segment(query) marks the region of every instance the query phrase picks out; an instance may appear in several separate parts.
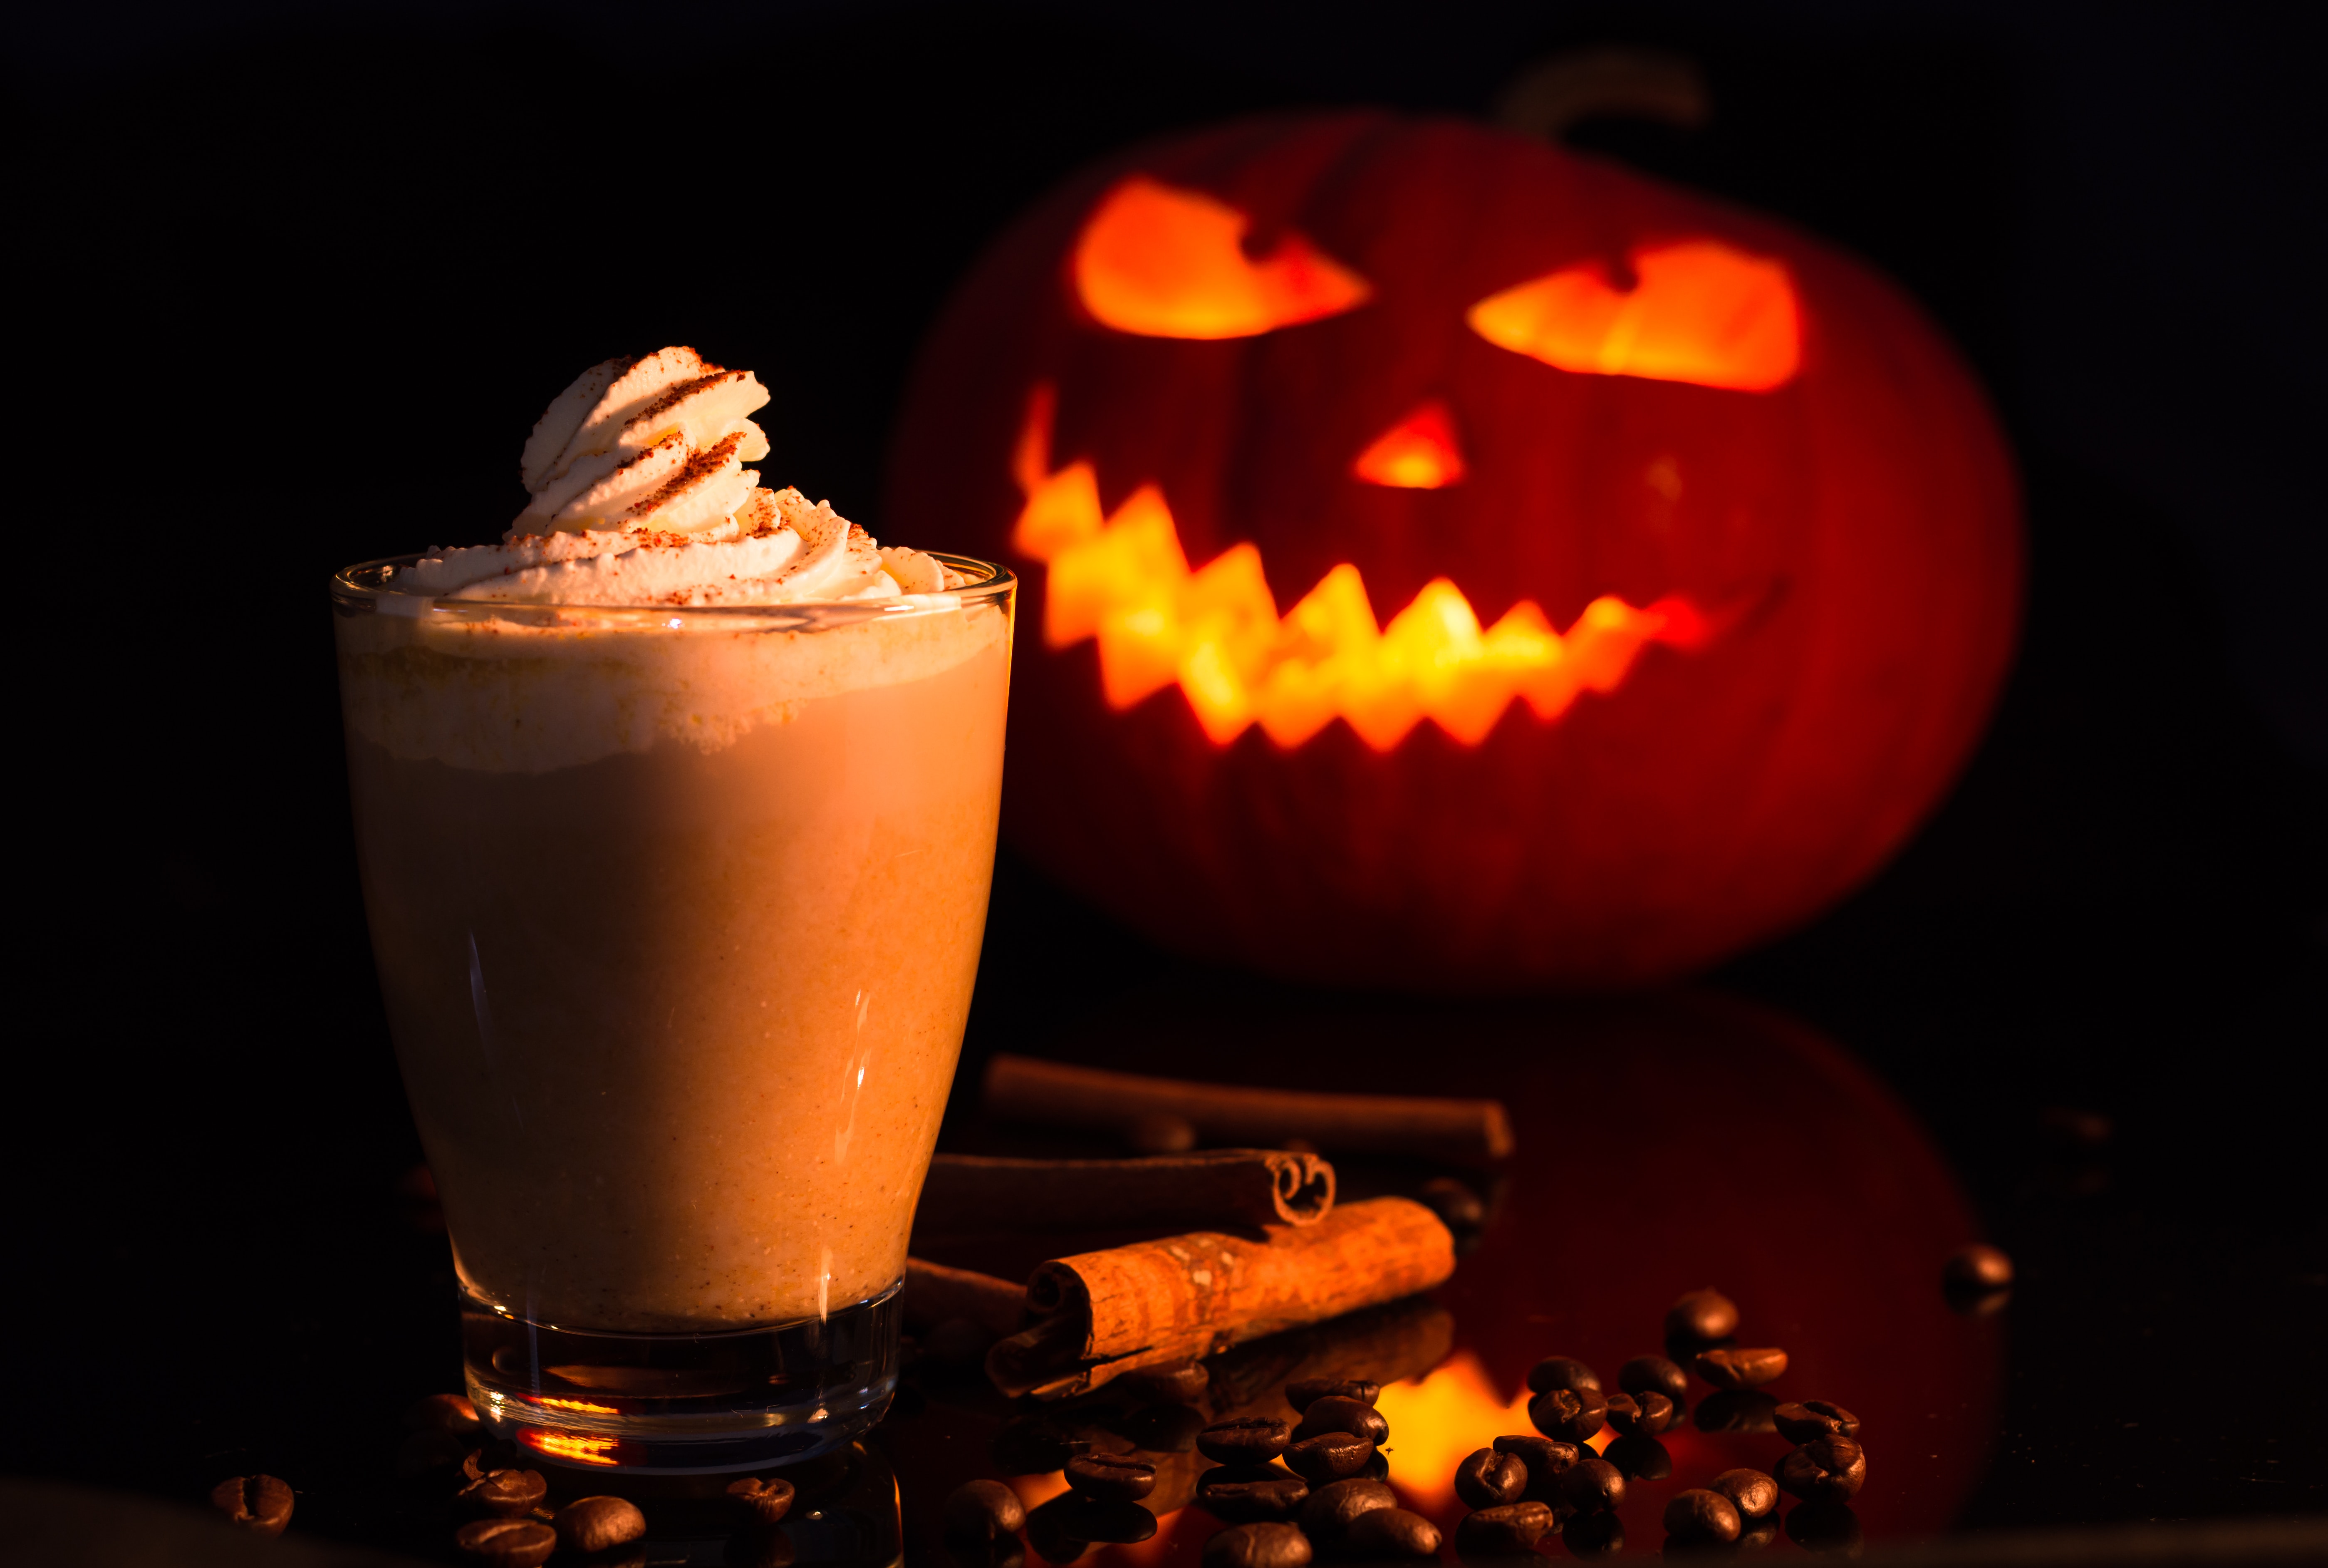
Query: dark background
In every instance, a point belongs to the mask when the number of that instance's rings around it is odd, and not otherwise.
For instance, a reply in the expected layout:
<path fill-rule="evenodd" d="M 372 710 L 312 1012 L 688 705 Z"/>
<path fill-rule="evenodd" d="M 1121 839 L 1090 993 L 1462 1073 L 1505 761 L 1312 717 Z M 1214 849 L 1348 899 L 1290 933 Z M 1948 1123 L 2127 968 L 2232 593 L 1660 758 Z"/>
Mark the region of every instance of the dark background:
<path fill-rule="evenodd" d="M 2023 1259 L 2005 1442 L 1968 1523 L 2029 1523 L 2328 1507 L 2310 1412 L 2328 1399 L 2318 1094 L 2302 1074 L 2328 1038 L 2328 573 L 2314 470 L 2321 437 L 2321 99 L 2292 9 L 2207 5 L 1633 6 L 901 5 L 463 7 L 410 3 L 311 14 L 287 6 L 85 7 L 20 26 L 7 62 L 14 335 L 18 536 L 39 585 L 15 681 L 27 789 L 12 842 L 19 922 L 9 1354 L 12 1421 L 0 1465 L 191 1496 L 301 1432 L 377 1419 L 450 1366 L 441 1243 L 402 1228 L 393 1184 L 418 1157 L 378 1008 L 349 842 L 324 577 L 352 559 L 493 536 L 520 504 L 514 455 L 540 407 L 587 362 L 681 341 L 771 385 L 769 472 L 879 531 L 882 447 L 916 340 L 981 243 L 1082 160 L 1144 135 L 1255 108 L 1359 101 L 1477 114 L 1520 67 L 1559 47 L 1617 42 L 1674 49 L 1704 67 L 1716 114 L 1701 130 L 1595 122 L 1573 144 L 1785 215 L 1868 257 L 1921 298 L 1987 380 L 2024 465 L 2032 572 L 2025 646 L 1991 735 L 1953 798 L 1889 870 L 1813 926 L 1708 979 L 1826 1028 L 1902 1090 L 1951 1153 L 1995 1236 Z M 1222 984 L 1091 916 L 1004 853 L 969 1049 L 1028 1048 L 1132 986 Z M 2126 1424 L 2162 1367 L 2182 1387 L 2258 1392 L 2239 1415 Z M 317 1396 L 333 1356 L 377 1374 L 341 1405 Z"/>

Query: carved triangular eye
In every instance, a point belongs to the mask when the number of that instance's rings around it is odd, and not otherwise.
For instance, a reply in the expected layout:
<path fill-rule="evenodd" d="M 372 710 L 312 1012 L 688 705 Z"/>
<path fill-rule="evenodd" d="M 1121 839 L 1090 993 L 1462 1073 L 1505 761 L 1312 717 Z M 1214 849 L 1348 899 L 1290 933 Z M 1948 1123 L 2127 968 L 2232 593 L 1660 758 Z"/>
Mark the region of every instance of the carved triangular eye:
<path fill-rule="evenodd" d="M 1173 187 L 1137 174 L 1116 186 L 1094 209 L 1078 239 L 1073 259 L 1073 281 L 1081 303 L 1095 320 L 1120 332 L 1147 336 L 1205 340 L 1246 337 L 1348 311 L 1370 297 L 1367 281 L 1289 230 L 1263 259 L 1249 258 L 1241 244 L 1250 226 L 1246 215 L 1203 192 Z"/>
<path fill-rule="evenodd" d="M 1630 290 L 1619 290 L 1598 261 L 1565 268 L 1480 300 L 1466 314 L 1469 325 L 1488 342 L 1565 371 L 1671 380 L 1727 390 L 1768 391 L 1792 380 L 1801 366 L 1801 334 L 1798 299 L 1784 265 L 1713 240 L 1693 240 L 1638 249 L 1629 258 L 1637 280 Z"/>

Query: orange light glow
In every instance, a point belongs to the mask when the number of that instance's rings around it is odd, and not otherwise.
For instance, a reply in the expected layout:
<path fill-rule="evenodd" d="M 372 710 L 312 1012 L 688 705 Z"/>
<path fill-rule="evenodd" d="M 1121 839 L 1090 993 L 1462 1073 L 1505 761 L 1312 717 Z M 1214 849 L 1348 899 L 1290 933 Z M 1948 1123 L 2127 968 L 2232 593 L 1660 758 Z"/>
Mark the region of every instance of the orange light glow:
<path fill-rule="evenodd" d="M 1394 488 L 1436 489 L 1457 484 L 1464 477 L 1465 466 L 1450 411 L 1444 403 L 1434 399 L 1421 405 L 1368 446 L 1352 465 L 1355 476 L 1368 483 Z"/>
<path fill-rule="evenodd" d="M 1526 1413 L 1529 1396 L 1524 1387 L 1509 1401 L 1499 1394 L 1474 1353 L 1464 1348 L 1423 1376 L 1384 1386 L 1376 1404 L 1390 1426 L 1392 1472 L 1397 1488 L 1413 1495 L 1427 1512 L 1446 1508 L 1454 1499 L 1452 1479 L 1459 1463 L 1472 1451 L 1490 1445 L 1497 1436 L 1534 1432 Z"/>
<path fill-rule="evenodd" d="M 1470 307 L 1466 319 L 1474 331 L 1491 343 L 1572 372 L 1642 377 L 1729 390 L 1765 392 L 1793 380 L 1800 365 L 1800 322 L 1796 296 L 1784 265 L 1710 240 L 1696 240 L 1638 249 L 1629 258 L 1638 282 L 1629 292 L 1615 288 L 1599 262 L 1572 266 L 1489 296 Z"/>
<path fill-rule="evenodd" d="M 525 1442 L 546 1455 L 568 1462 L 614 1467 L 619 1462 L 610 1452 L 619 1444 L 617 1439 L 587 1437 L 528 1428 L 522 1430 L 521 1435 Z"/>
<path fill-rule="evenodd" d="M 1289 230 L 1264 259 L 1253 260 L 1242 246 L 1250 223 L 1244 214 L 1203 192 L 1175 188 L 1137 174 L 1113 188 L 1088 218 L 1073 254 L 1073 277 L 1079 298 L 1095 320 L 1118 331 L 1145 336 L 1206 340 L 1246 337 L 1346 312 L 1363 303 L 1372 292 L 1365 280 Z"/>
<path fill-rule="evenodd" d="M 1610 594 L 1593 599 L 1565 634 L 1556 632 L 1537 605 L 1524 599 L 1485 630 L 1463 594 L 1445 577 L 1431 582 L 1385 627 L 1378 624 L 1356 567 L 1338 564 L 1281 619 L 1256 546 L 1243 542 L 1191 571 L 1161 490 L 1147 484 L 1103 516 L 1094 465 L 1082 458 L 1053 472 L 1047 456 L 1056 392 L 1047 384 L 1036 390 L 1013 465 L 1027 500 L 1011 538 L 1018 552 L 1047 564 L 1044 638 L 1054 650 L 1096 638 L 1105 700 L 1121 711 L 1177 681 L 1208 738 L 1223 747 L 1255 723 L 1281 748 L 1299 746 L 1339 716 L 1375 751 L 1389 752 L 1425 717 L 1467 746 L 1484 740 L 1515 697 L 1525 700 L 1540 719 L 1555 720 L 1583 690 L 1607 694 L 1621 683 L 1639 651 L 1653 641 L 1689 649 L 1705 641 L 1713 627 L 1685 598 L 1667 597 L 1640 609 Z"/>
<path fill-rule="evenodd" d="M 540 1396 L 526 1396 L 529 1403 L 540 1406 L 593 1413 L 619 1414 L 616 1407 L 580 1400 Z"/>

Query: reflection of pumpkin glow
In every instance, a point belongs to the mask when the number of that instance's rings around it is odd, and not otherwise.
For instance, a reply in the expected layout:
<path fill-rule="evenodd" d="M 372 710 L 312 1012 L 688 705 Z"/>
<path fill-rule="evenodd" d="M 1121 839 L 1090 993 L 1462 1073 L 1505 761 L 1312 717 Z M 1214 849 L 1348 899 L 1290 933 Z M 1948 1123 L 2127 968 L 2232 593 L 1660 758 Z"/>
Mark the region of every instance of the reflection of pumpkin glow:
<path fill-rule="evenodd" d="M 1368 446 L 1353 463 L 1354 475 L 1369 483 L 1394 488 L 1437 489 L 1460 482 L 1466 469 L 1446 404 L 1434 400 L 1424 403 Z"/>
<path fill-rule="evenodd" d="M 1054 649 L 1096 637 L 1104 696 L 1112 708 L 1123 710 L 1177 681 L 1209 739 L 1223 746 L 1255 723 L 1281 748 L 1300 746 L 1339 716 L 1375 751 L 1390 751 L 1425 717 L 1467 746 L 1483 741 L 1514 698 L 1524 699 L 1542 720 L 1556 719 L 1583 690 L 1607 694 L 1621 683 L 1639 650 L 1653 642 L 1694 648 L 1713 630 L 1688 600 L 1669 596 L 1640 609 L 1610 594 L 1593 599 L 1565 634 L 1555 631 L 1536 604 L 1523 599 L 1487 629 L 1452 581 L 1434 579 L 1385 627 L 1378 624 L 1356 567 L 1338 565 L 1281 619 L 1255 546 L 1241 542 L 1192 572 L 1161 491 L 1143 485 L 1109 515 L 1102 513 L 1095 469 L 1084 459 L 1053 472 L 1048 455 L 1056 390 L 1037 388 L 1013 465 L 1027 499 L 1011 540 L 1018 552 L 1047 564 L 1045 640 Z"/>
<path fill-rule="evenodd" d="M 1073 277 L 1078 297 L 1093 316 L 1104 325 L 1136 335 L 1205 340 L 1245 337 L 1348 311 L 1365 301 L 1371 291 L 1365 280 L 1319 251 L 1300 235 L 1286 231 L 1268 256 L 1255 261 L 1242 245 L 1250 223 L 1244 214 L 1209 196 L 1134 175 L 1109 192 L 1088 219 L 1073 256 Z"/>
<path fill-rule="evenodd" d="M 552 1458 L 568 1462 L 613 1467 L 619 1463 L 611 1451 L 618 1446 L 618 1439 L 596 1438 L 528 1428 L 521 1431 L 521 1437 L 528 1445 Z"/>
<path fill-rule="evenodd" d="M 1629 258 L 1637 280 L 1630 291 L 1615 288 L 1600 263 L 1572 266 L 1493 295 L 1472 306 L 1466 318 L 1475 332 L 1492 343 L 1572 372 L 1631 376 L 1748 391 L 1771 390 L 1794 378 L 1800 364 L 1800 328 L 1796 297 L 1784 266 L 1715 241 L 1695 240 L 1636 249 Z"/>
<path fill-rule="evenodd" d="M 540 1406 L 593 1413 L 619 1414 L 616 1407 L 580 1400 L 542 1396 L 528 1396 L 528 1402 Z"/>
<path fill-rule="evenodd" d="M 1377 1405 L 1390 1429 L 1388 1452 L 1394 1486 L 1413 1498 L 1426 1513 L 1442 1510 L 1454 1502 L 1453 1478 L 1458 1464 L 1473 1451 L 1490 1446 L 1497 1436 L 1534 1432 L 1526 1413 L 1529 1396 L 1525 1387 L 1508 1402 L 1500 1395 L 1473 1351 L 1461 1348 L 1424 1376 L 1384 1386 Z"/>

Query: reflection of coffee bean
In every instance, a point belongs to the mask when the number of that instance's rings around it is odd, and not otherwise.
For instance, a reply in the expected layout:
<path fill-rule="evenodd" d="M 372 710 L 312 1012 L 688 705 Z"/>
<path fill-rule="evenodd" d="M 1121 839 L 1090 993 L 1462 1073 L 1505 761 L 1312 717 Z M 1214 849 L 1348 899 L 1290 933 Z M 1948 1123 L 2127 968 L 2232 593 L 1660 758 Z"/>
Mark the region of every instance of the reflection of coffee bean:
<path fill-rule="evenodd" d="M 1861 1427 L 1858 1419 L 1846 1410 L 1828 1401 L 1814 1400 L 1779 1404 L 1773 1413 L 1773 1423 L 1780 1434 L 1797 1445 L 1811 1442 L 1824 1436 L 1835 1435 L 1855 1438 Z"/>
<path fill-rule="evenodd" d="M 1737 1306 L 1719 1291 L 1708 1288 L 1685 1292 L 1669 1308 L 1665 1322 L 1666 1337 L 1675 1340 L 1709 1342 L 1725 1339 L 1735 1332 L 1740 1319 Z"/>
<path fill-rule="evenodd" d="M 1736 1541 L 1742 1532 L 1742 1521 L 1735 1506 L 1725 1497 L 1713 1490 L 1694 1488 L 1679 1492 L 1669 1500 L 1661 1516 L 1666 1529 L 1676 1541 L 1687 1544 L 1713 1543 L 1726 1544 Z"/>
<path fill-rule="evenodd" d="M 1575 1510 L 1587 1513 L 1621 1507 L 1628 1488 L 1623 1474 L 1605 1459 L 1582 1458 L 1562 1476 L 1560 1486 L 1562 1500 Z"/>
<path fill-rule="evenodd" d="M 1673 1402 L 1661 1393 L 1648 1391 L 1637 1395 L 1622 1393 L 1606 1395 L 1606 1421 L 1620 1433 L 1640 1437 L 1652 1437 L 1666 1430 L 1672 1423 L 1675 1413 Z"/>
<path fill-rule="evenodd" d="M 1457 1466 L 1453 1483 L 1456 1493 L 1467 1507 L 1475 1510 L 1499 1507 L 1518 1501 L 1529 1485 L 1530 1467 L 1518 1455 L 1483 1448 L 1469 1455 Z"/>
<path fill-rule="evenodd" d="M 1291 1440 L 1291 1429 L 1288 1422 L 1265 1417 L 1245 1417 L 1217 1422 L 1200 1431 L 1196 1436 L 1196 1450 L 1206 1457 L 1225 1465 L 1263 1464 L 1279 1455 Z"/>
<path fill-rule="evenodd" d="M 1385 1482 L 1370 1479 L 1350 1479 L 1331 1483 L 1312 1492 L 1300 1509 L 1300 1524 L 1317 1546 L 1338 1544 L 1350 1522 L 1365 1512 L 1396 1507 L 1396 1498 Z"/>
<path fill-rule="evenodd" d="M 752 1525 L 740 1530 L 728 1539 L 723 1548 L 722 1560 L 729 1568 L 790 1568 L 796 1554 L 788 1532 L 779 1526 Z M 1010 1561 L 1023 1562 L 1023 1557 L 1014 1552 L 994 1562 L 978 1564 L 976 1568 L 1007 1568 Z"/>
<path fill-rule="evenodd" d="M 461 1488 L 457 1501 L 471 1512 L 508 1518 L 524 1516 L 540 1505 L 547 1495 L 546 1480 L 539 1471 L 509 1469 L 494 1469 Z"/>
<path fill-rule="evenodd" d="M 1016 1491 L 998 1480 L 974 1479 L 956 1487 L 945 1498 L 942 1516 L 943 1533 L 948 1538 L 960 1541 L 990 1541 L 1014 1535 L 1025 1526 L 1026 1513 Z"/>
<path fill-rule="evenodd" d="M 2000 1290 L 2012 1285 L 2014 1269 L 2009 1256 L 1995 1247 L 1979 1244 L 1966 1247 L 1948 1259 L 1943 1272 L 1944 1289 L 1958 1291 L 1984 1291 Z"/>
<path fill-rule="evenodd" d="M 1758 1520 L 1769 1515 L 1777 1505 L 1779 1491 L 1773 1478 L 1764 1472 L 1749 1468 L 1739 1468 L 1723 1471 L 1712 1480 L 1709 1487 L 1732 1501 L 1743 1520 Z"/>
<path fill-rule="evenodd" d="M 1435 1558 L 1441 1543 L 1441 1532 L 1427 1517 L 1396 1507 L 1366 1512 L 1353 1519 L 1344 1531 L 1341 1545 L 1344 1555 L 1364 1560 Z"/>
<path fill-rule="evenodd" d="M 1363 1437 L 1379 1446 L 1388 1439 L 1389 1430 L 1386 1419 L 1369 1404 L 1347 1396 L 1328 1394 L 1312 1402 L 1303 1412 L 1301 1421 L 1291 1435 L 1297 1441 L 1328 1432 L 1347 1432 Z"/>
<path fill-rule="evenodd" d="M 227 1479 L 213 1488 L 209 1497 L 213 1508 L 230 1522 L 252 1534 L 266 1536 L 281 1535 L 296 1507 L 293 1490 L 281 1479 L 264 1474 Z"/>
<path fill-rule="evenodd" d="M 1526 1380 L 1530 1392 L 1539 1394 L 1555 1389 L 1600 1391 L 1602 1385 L 1599 1376 L 1591 1366 L 1578 1359 L 1565 1357 L 1550 1357 L 1541 1360 L 1531 1368 Z"/>
<path fill-rule="evenodd" d="M 1136 1153 L 1151 1156 L 1184 1153 L 1197 1147 L 1199 1135 L 1193 1124 L 1182 1117 L 1167 1113 L 1147 1113 L 1134 1118 L 1125 1128 L 1125 1141 Z"/>
<path fill-rule="evenodd" d="M 1185 1359 L 1136 1369 L 1115 1379 L 1118 1385 L 1137 1396 L 1162 1403 L 1192 1404 L 1204 1394 L 1209 1384 L 1209 1373 L 1201 1362 Z"/>
<path fill-rule="evenodd" d="M 571 1551 L 581 1554 L 597 1553 L 643 1538 L 647 1526 L 642 1511 L 628 1499 L 612 1496 L 596 1496 L 577 1499 L 557 1511 L 553 1526 L 560 1543 Z"/>
<path fill-rule="evenodd" d="M 1028 1513 L 1026 1529 L 1028 1540 L 1038 1556 L 1054 1565 L 1074 1562 L 1090 1549 L 1091 1542 L 1068 1532 L 1060 1515 L 1047 1504 Z"/>
<path fill-rule="evenodd" d="M 1466 1516 L 1457 1526 L 1458 1554 L 1465 1557 L 1519 1555 L 1532 1553 L 1539 1540 L 1553 1529 L 1555 1522 L 1552 1509 L 1540 1501 L 1523 1501 L 1478 1510 Z"/>
<path fill-rule="evenodd" d="M 1291 1444 L 1283 1451 L 1283 1463 L 1314 1488 L 1365 1473 L 1368 1461 L 1378 1455 L 1374 1442 L 1356 1434 L 1338 1432 L 1322 1433 Z"/>
<path fill-rule="evenodd" d="M 1528 1479 L 1522 1497 L 1550 1503 L 1557 1500 L 1558 1479 L 1575 1463 L 1582 1451 L 1577 1444 L 1531 1434 L 1499 1436 L 1493 1441 L 1495 1451 L 1518 1457 L 1527 1468 Z"/>
<path fill-rule="evenodd" d="M 1687 1385 L 1687 1373 L 1676 1362 L 1662 1356 L 1646 1355 L 1629 1359 L 1619 1371 L 1619 1387 L 1634 1395 L 1653 1392 L 1665 1395 L 1669 1402 L 1678 1403 L 1684 1399 Z"/>
<path fill-rule="evenodd" d="M 1028 1514 L 1030 1528 L 1037 1518 L 1048 1516 L 1066 1536 L 1086 1543 L 1130 1545 L 1150 1540 L 1157 1532 L 1157 1520 L 1152 1512 L 1135 1502 L 1069 1493 L 1042 1505 Z"/>
<path fill-rule="evenodd" d="M 1274 1465 L 1253 1467 L 1229 1467 L 1207 1471 L 1197 1479 L 1197 1500 L 1215 1516 L 1231 1523 L 1263 1522 L 1293 1518 L 1310 1494 L 1309 1485 L 1300 1478 Z"/>
<path fill-rule="evenodd" d="M 1786 1517 L 1784 1527 L 1788 1537 L 1810 1552 L 1857 1557 L 1863 1548 L 1863 1534 L 1855 1515 L 1848 1507 L 1838 1503 L 1807 1503 L 1792 1510 Z"/>
<path fill-rule="evenodd" d="M 1082 1496 L 1105 1502 L 1131 1503 L 1148 1496 L 1155 1488 L 1156 1468 L 1149 1462 L 1121 1454 L 1083 1454 L 1070 1460 L 1064 1469 L 1068 1486 Z"/>
<path fill-rule="evenodd" d="M 1201 1413 L 1188 1404 L 1156 1404 L 1139 1407 L 1110 1423 L 1112 1429 L 1130 1441 L 1137 1449 L 1154 1453 L 1189 1452 L 1206 1422 Z"/>
<path fill-rule="evenodd" d="M 1779 1535 L 1779 1517 L 1774 1513 L 1756 1521 L 1747 1521 L 1735 1548 L 1741 1553 L 1758 1552 L 1767 1549 Z"/>
<path fill-rule="evenodd" d="M 1615 1555 L 1622 1552 L 1625 1542 L 1620 1516 L 1613 1511 L 1583 1515 L 1571 1521 L 1564 1529 L 1563 1541 L 1570 1554 L 1579 1558 L 1590 1560 Z"/>
<path fill-rule="evenodd" d="M 1776 1469 L 1776 1481 L 1782 1489 L 1808 1502 L 1841 1503 L 1846 1501 L 1863 1487 L 1866 1473 L 1866 1460 L 1861 1446 L 1850 1438 L 1830 1436 L 1818 1439 L 1786 1455 Z"/>
<path fill-rule="evenodd" d="M 1379 1384 L 1366 1380 L 1311 1378 L 1296 1380 L 1286 1385 L 1285 1396 L 1290 1405 L 1298 1413 L 1305 1413 L 1310 1405 L 1320 1398 L 1334 1396 L 1354 1399 L 1369 1406 L 1375 1405 L 1381 1391 Z"/>
<path fill-rule="evenodd" d="M 1257 1523 L 1238 1526 L 1218 1532 L 1206 1542 L 1202 1554 L 1202 1568 L 1303 1568 L 1313 1560 L 1310 1541 L 1296 1526 L 1281 1523 Z"/>
<path fill-rule="evenodd" d="M 747 1477 L 730 1483 L 724 1493 L 731 1501 L 730 1507 L 747 1523 L 772 1525 L 781 1522 L 789 1510 L 796 1494 L 793 1485 L 785 1479 Z M 988 1482 L 982 1485 L 997 1486 L 1000 1483 Z"/>
<path fill-rule="evenodd" d="M 462 1527 L 455 1535 L 455 1545 L 461 1552 L 491 1568 L 532 1568 L 549 1559 L 559 1542 L 557 1533 L 550 1526 L 533 1519 L 495 1517 L 476 1521 Z"/>
<path fill-rule="evenodd" d="M 1044 1417 L 1022 1415 L 1005 1422 L 998 1428 L 990 1444 L 995 1467 L 1003 1475 L 1044 1474 L 1062 1469 L 1069 1460 L 1089 1449 L 1088 1440 L 1072 1437 Z"/>
<path fill-rule="evenodd" d="M 1602 1451 L 1603 1461 L 1614 1466 L 1629 1480 L 1662 1480 L 1671 1476 L 1673 1468 L 1669 1451 L 1654 1438 L 1640 1436 L 1620 1436 L 1610 1443 Z"/>
<path fill-rule="evenodd" d="M 1738 1348 L 1725 1347 L 1704 1351 L 1694 1358 L 1694 1367 L 1699 1376 L 1721 1389 L 1750 1388 L 1769 1383 L 1783 1374 L 1788 1362 L 1786 1350 L 1777 1347 Z"/>
<path fill-rule="evenodd" d="M 404 1417 L 406 1430 L 412 1432 L 434 1431 L 472 1438 L 480 1431 L 481 1423 L 474 1404 L 465 1395 L 452 1394 L 439 1394 L 425 1397 L 408 1408 Z"/>
<path fill-rule="evenodd" d="M 1718 1391 L 1699 1404 L 1693 1415 L 1694 1424 L 1703 1432 L 1767 1432 L 1774 1430 L 1774 1414 L 1779 1402 L 1773 1396 L 1756 1389 Z"/>
<path fill-rule="evenodd" d="M 1580 1444 L 1598 1432 L 1605 1422 L 1606 1402 L 1597 1389 L 1572 1390 L 1556 1388 L 1539 1394 L 1529 1402 L 1528 1413 L 1532 1422 L 1546 1436 Z"/>

